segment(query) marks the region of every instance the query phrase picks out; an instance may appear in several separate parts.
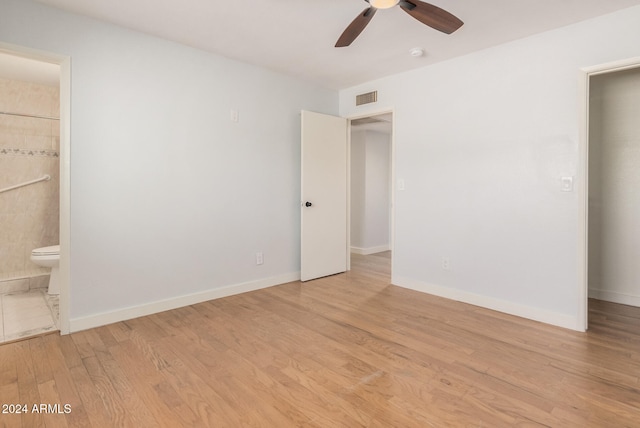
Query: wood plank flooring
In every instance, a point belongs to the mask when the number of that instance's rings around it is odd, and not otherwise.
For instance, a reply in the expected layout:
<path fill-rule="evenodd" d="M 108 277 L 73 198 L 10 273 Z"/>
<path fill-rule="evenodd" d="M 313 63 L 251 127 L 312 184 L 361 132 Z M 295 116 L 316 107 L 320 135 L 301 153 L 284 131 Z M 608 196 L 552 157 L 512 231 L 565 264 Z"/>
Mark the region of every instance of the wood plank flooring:
<path fill-rule="evenodd" d="M 354 257 L 351 272 L 305 283 L 296 282 L 63 336 L 54 334 L 0 346 L 0 400 L 4 405 L 27 404 L 28 414 L 0 414 L 1 427 L 417 427 L 640 427 L 640 309 L 596 301 L 590 302 L 590 330 L 585 334 L 550 326 L 389 285 L 389 256 L 385 254 Z M 56 405 L 44 413 L 32 413 L 34 403 Z"/>

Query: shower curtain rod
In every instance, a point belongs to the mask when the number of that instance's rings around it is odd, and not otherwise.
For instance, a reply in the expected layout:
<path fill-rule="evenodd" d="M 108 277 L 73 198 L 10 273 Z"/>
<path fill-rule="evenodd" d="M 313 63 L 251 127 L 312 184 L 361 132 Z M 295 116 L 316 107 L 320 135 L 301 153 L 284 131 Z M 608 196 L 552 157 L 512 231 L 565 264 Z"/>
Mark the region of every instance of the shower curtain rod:
<path fill-rule="evenodd" d="M 47 116 L 32 115 L 24 114 L 17 113 L 3 112 L 0 111 L 0 114 L 5 115 L 33 118 L 43 119 L 56 120 L 60 120 L 59 118 Z"/>

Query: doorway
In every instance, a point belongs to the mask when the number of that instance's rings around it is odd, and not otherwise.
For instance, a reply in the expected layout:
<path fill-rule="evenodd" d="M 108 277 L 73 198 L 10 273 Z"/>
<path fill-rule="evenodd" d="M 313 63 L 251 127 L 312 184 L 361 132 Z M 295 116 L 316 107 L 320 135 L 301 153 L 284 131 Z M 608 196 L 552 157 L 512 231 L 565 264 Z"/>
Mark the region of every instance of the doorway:
<path fill-rule="evenodd" d="M 393 241 L 393 188 L 392 184 L 393 170 L 393 114 L 388 112 L 362 117 L 350 119 L 349 193 L 350 197 L 349 234 L 349 243 L 350 265 L 360 270 L 365 269 L 380 270 L 380 266 L 386 266 L 384 272 L 390 277 Z"/>
<path fill-rule="evenodd" d="M 70 58 L 19 46 L 0 43 L 0 54 L 8 61 L 3 64 L 2 70 L 5 80 L 24 81 L 28 82 L 40 78 L 43 69 L 55 69 L 57 73 L 57 83 L 50 83 L 58 94 L 57 105 L 51 111 L 57 114 L 31 114 L 42 117 L 25 117 L 23 120 L 37 122 L 35 126 L 39 131 L 31 134 L 32 143 L 37 145 L 41 138 L 42 130 L 48 128 L 52 130 L 51 141 L 57 140 L 52 147 L 41 150 L 24 150 L 22 163 L 29 162 L 37 157 L 51 164 L 50 181 L 43 184 L 55 184 L 55 199 L 51 201 L 58 215 L 56 239 L 60 245 L 59 278 L 60 293 L 57 306 L 52 307 L 52 317 L 54 317 L 55 327 L 63 334 L 69 334 L 69 264 L 70 226 L 69 222 L 70 212 L 69 194 L 70 188 L 69 180 L 70 156 Z M 39 276 L 26 272 L 26 276 L 29 290 L 34 283 L 36 289 L 48 284 L 48 275 L 44 275 L 45 282 Z M 23 264 L 23 271 L 39 268 L 28 260 L 31 249 L 38 247 L 34 241 L 29 248 Z M 28 140 L 26 133 L 24 138 L 4 140 L 4 146 L 9 147 L 13 141 L 17 147 L 10 147 L 18 150 L 17 144 Z M 11 69 L 14 62 L 34 65 L 36 73 L 32 75 L 34 67 Z M 17 190 L 44 185 L 39 182 Z M 43 96 L 37 87 L 35 99 Z M 23 338 L 33 328 L 21 333 Z M 26 325 L 36 320 L 24 321 Z M 22 103 L 15 108 L 25 107 Z M 14 312 L 21 314 L 21 309 Z M 20 116 L 5 115 L 16 118 Z"/>
<path fill-rule="evenodd" d="M 640 269 L 636 262 L 640 256 L 640 197 L 636 191 L 640 176 L 640 129 L 635 119 L 640 111 L 640 58 L 619 63 L 596 67 L 585 71 L 585 120 L 582 156 L 585 174 L 584 178 L 585 184 L 583 199 L 584 218 L 584 275 L 585 329 L 589 325 L 588 314 L 603 301 L 615 305 L 640 308 Z"/>

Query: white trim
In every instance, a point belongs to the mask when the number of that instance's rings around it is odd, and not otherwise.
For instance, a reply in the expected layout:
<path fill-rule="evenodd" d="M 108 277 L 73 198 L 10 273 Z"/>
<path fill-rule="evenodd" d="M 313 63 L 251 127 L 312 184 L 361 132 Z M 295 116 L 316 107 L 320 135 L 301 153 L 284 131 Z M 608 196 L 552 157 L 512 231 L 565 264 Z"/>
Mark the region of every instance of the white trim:
<path fill-rule="evenodd" d="M 300 272 L 293 272 L 268 278 L 260 279 L 209 290 L 197 293 L 179 296 L 172 298 L 120 309 L 113 311 L 101 313 L 73 319 L 70 320 L 70 331 L 75 332 L 157 313 L 203 302 L 266 288 L 282 284 L 300 280 Z"/>
<path fill-rule="evenodd" d="M 577 331 L 583 331 L 580 327 L 579 319 L 568 315 L 545 310 L 490 297 L 469 292 L 426 283 L 403 277 L 393 277 L 392 284 L 405 288 L 457 301 L 462 302 L 516 316 L 553 325 Z"/>
<path fill-rule="evenodd" d="M 580 70 L 590 76 L 594 76 L 602 74 L 607 74 L 613 72 L 617 72 L 640 67 L 640 57 L 636 57 L 612 62 L 593 66 L 585 67 Z"/>
<path fill-rule="evenodd" d="M 579 118 L 579 137 L 578 158 L 577 177 L 578 215 L 577 224 L 578 228 L 577 241 L 577 267 L 578 295 L 577 318 L 581 324 L 580 326 L 582 331 L 588 330 L 588 295 L 587 291 L 588 281 L 588 167 L 589 163 L 588 159 L 589 95 L 589 75 L 581 72 L 580 81 L 581 95 L 579 99 L 579 107 L 582 113 Z"/>
<path fill-rule="evenodd" d="M 382 245 L 384 246 L 369 247 L 365 248 L 355 247 L 350 247 L 350 252 L 352 253 L 364 255 L 368 255 L 391 250 L 389 245 Z"/>
<path fill-rule="evenodd" d="M 351 247 L 351 197 L 352 199 L 351 190 L 351 143 L 352 129 L 351 120 L 345 117 L 347 125 L 347 162 L 346 181 L 347 179 L 346 187 L 347 197 L 346 204 L 347 208 L 346 217 L 346 244 L 347 248 L 346 255 L 346 270 L 351 271 L 351 259 L 349 250 Z"/>
<path fill-rule="evenodd" d="M 71 120 L 71 57 L 66 57 L 60 64 L 60 193 L 59 222 L 60 265 L 59 280 L 60 288 L 59 311 L 59 328 L 61 334 L 69 334 L 70 330 L 71 270 L 71 217 Z"/>
<path fill-rule="evenodd" d="M 610 302 L 638 307 L 640 307 L 640 296 L 607 290 L 589 288 L 589 297 Z"/>
<path fill-rule="evenodd" d="M 593 76 L 627 70 L 640 67 L 640 56 L 608 63 L 581 68 L 579 79 L 579 116 L 578 191 L 578 237 L 577 242 L 578 258 L 577 262 L 578 268 L 578 325 L 581 331 L 585 331 L 588 327 L 588 300 L 589 296 L 588 273 L 588 205 L 589 185 L 588 181 L 589 151 L 589 100 L 590 78 Z"/>

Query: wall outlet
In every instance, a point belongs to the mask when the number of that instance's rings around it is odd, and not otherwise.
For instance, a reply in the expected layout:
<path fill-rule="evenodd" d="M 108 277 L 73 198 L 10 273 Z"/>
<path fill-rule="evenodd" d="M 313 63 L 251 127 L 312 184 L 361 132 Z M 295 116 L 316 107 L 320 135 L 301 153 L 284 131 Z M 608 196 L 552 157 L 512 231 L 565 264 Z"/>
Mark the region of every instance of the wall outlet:
<path fill-rule="evenodd" d="M 561 191 L 566 192 L 572 192 L 573 190 L 573 177 L 571 176 L 567 176 L 565 177 L 561 177 Z"/>
<path fill-rule="evenodd" d="M 442 263 L 441 261 L 442 269 L 445 270 L 451 270 L 451 266 L 450 259 L 447 257 L 442 257 Z"/>
<path fill-rule="evenodd" d="M 263 253 L 261 252 L 256 252 L 256 265 L 262 265 L 264 262 Z"/>

